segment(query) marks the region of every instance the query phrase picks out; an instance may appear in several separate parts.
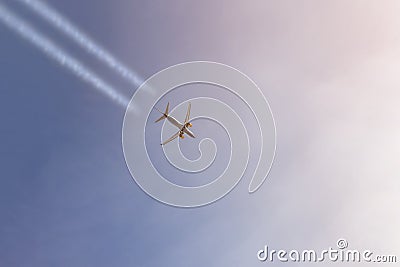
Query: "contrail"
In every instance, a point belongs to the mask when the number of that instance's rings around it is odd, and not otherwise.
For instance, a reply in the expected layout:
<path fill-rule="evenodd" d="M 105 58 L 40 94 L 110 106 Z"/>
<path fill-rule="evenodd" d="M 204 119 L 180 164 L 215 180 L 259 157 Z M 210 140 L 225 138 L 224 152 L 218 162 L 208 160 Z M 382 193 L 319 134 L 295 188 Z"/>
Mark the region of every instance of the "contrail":
<path fill-rule="evenodd" d="M 73 57 L 31 26 L 8 9 L 0 3 L 0 20 L 9 28 L 31 43 L 48 56 L 60 64 L 68 69 L 78 77 L 90 84 L 109 97 L 114 101 L 125 108 L 128 104 L 129 100 L 124 96 L 119 93 L 111 86 L 104 81 L 93 72 L 85 66 L 78 60 Z"/>
<path fill-rule="evenodd" d="M 73 40 L 83 48 L 89 53 L 93 55 L 99 60 L 103 62 L 107 65 L 122 77 L 127 80 L 136 87 L 140 85 L 142 82 L 138 75 L 131 71 L 130 69 L 120 62 L 104 49 L 98 45 L 69 21 L 55 10 L 50 7 L 46 4 L 40 1 L 36 0 L 17 0 L 30 8 L 45 20 L 54 27 L 58 29 Z"/>

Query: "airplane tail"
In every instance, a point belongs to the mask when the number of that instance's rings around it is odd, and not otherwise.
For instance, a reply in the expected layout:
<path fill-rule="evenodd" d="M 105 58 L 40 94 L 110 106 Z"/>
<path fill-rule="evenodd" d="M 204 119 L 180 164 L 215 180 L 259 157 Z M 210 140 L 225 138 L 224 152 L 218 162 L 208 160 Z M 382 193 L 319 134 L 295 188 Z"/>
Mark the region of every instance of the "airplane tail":
<path fill-rule="evenodd" d="M 163 114 L 160 118 L 155 121 L 156 123 L 168 117 L 169 107 L 169 101 L 166 107 L 166 109 L 164 113 L 159 110 L 156 108 L 156 110 Z"/>

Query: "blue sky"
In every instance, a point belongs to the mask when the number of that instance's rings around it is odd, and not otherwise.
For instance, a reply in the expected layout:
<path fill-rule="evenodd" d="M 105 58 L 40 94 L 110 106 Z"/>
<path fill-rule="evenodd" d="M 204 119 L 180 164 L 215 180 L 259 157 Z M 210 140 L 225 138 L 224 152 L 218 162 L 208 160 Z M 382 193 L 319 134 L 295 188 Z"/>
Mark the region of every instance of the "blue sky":
<path fill-rule="evenodd" d="M 288 1 L 272 2 L 256 1 L 251 5 L 235 1 L 184 3 L 177 1 L 92 1 L 47 1 L 55 8 L 132 69 L 145 78 L 168 66 L 191 60 L 211 60 L 234 66 L 250 76 L 259 86 L 269 101 L 277 123 L 278 143 L 276 160 L 266 183 L 254 195 L 247 194 L 248 176 L 228 196 L 212 205 L 193 209 L 174 208 L 157 202 L 141 191 L 129 174 L 122 154 L 121 133 L 124 110 L 5 27 L 0 23 L 0 104 L 1 162 L 0 191 L 0 266 L 260 266 L 255 254 L 266 244 L 275 248 L 322 249 L 333 246 L 339 237 L 347 238 L 351 246 L 400 255 L 400 242 L 396 235 L 400 219 L 398 209 L 400 184 L 398 179 L 399 133 L 398 87 L 400 83 L 397 72 L 400 66 L 398 2 L 386 0 L 383 5 L 373 1 L 337 1 L 328 4 L 317 1 Z M 9 1 L 1 1 L 88 65 L 128 97 L 136 90 L 52 28 L 22 5 Z"/>

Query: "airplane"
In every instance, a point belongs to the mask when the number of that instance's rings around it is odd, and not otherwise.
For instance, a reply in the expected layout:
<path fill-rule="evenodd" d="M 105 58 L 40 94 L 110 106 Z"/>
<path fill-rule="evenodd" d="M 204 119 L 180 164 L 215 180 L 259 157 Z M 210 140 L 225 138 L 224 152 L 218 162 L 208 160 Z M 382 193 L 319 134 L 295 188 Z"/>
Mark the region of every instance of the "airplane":
<path fill-rule="evenodd" d="M 187 128 L 192 127 L 192 125 L 189 121 L 190 117 L 191 103 L 189 102 L 187 111 L 184 123 L 182 124 L 173 117 L 169 115 L 168 110 L 169 112 L 169 101 L 166 107 L 165 112 L 162 112 L 156 108 L 155 109 L 161 113 L 162 114 L 164 114 L 158 119 L 154 122 L 156 123 L 165 119 L 169 120 L 168 121 L 179 129 L 179 131 L 161 144 L 162 146 L 172 141 L 178 137 L 179 137 L 184 140 L 184 134 L 186 134 L 191 137 L 195 139 L 195 135 Z"/>

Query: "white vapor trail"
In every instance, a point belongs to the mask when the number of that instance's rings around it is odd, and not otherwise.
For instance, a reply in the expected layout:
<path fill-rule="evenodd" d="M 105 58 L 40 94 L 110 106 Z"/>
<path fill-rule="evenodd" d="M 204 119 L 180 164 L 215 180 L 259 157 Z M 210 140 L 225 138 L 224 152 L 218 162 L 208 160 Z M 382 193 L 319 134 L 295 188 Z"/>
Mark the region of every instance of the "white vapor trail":
<path fill-rule="evenodd" d="M 12 12 L 0 3 L 0 20 L 9 28 L 31 43 L 48 56 L 60 64 L 68 69 L 77 76 L 93 86 L 119 104 L 125 108 L 128 104 L 129 100 L 108 84 L 99 77 L 92 71 L 85 66 L 79 61 L 70 55 L 58 46 Z"/>
<path fill-rule="evenodd" d="M 138 75 L 133 72 L 109 53 L 98 45 L 69 21 L 55 10 L 48 6 L 47 4 L 37 0 L 17 0 L 30 8 L 50 24 L 62 32 L 69 37 L 83 48 L 89 53 L 95 56 L 99 60 L 103 62 L 121 76 L 127 80 L 136 87 L 140 85 L 142 82 Z"/>

